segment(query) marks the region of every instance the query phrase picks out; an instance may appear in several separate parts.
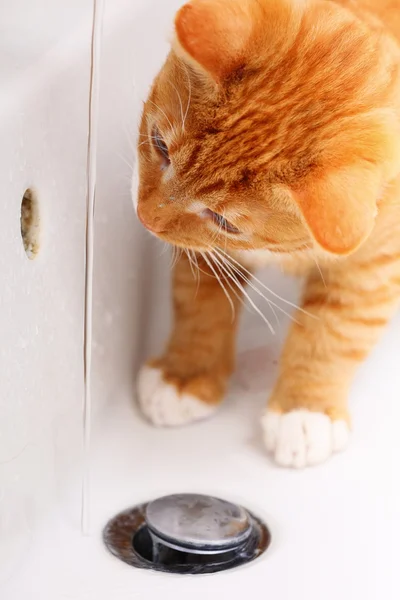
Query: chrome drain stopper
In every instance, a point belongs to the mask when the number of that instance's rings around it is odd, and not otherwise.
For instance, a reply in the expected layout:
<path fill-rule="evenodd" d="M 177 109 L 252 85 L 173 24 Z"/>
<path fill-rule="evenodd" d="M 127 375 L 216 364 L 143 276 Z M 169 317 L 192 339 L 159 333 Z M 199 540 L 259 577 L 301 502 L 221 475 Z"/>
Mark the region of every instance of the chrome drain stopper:
<path fill-rule="evenodd" d="M 208 496 L 192 494 L 176 494 L 158 499 L 147 505 L 145 515 L 146 523 L 154 544 L 168 547 L 183 552 L 192 552 L 196 554 L 217 554 L 237 549 L 247 542 L 251 535 L 252 529 L 249 514 L 241 507 L 220 499 Z"/>
<path fill-rule="evenodd" d="M 195 494 L 176 494 L 164 497 L 121 513 L 109 522 L 104 531 L 104 542 L 114 555 L 133 566 L 174 573 L 189 573 L 194 574 L 215 572 L 231 568 L 253 560 L 265 552 L 270 542 L 270 535 L 266 526 L 256 517 L 242 507 L 214 497 Z"/>

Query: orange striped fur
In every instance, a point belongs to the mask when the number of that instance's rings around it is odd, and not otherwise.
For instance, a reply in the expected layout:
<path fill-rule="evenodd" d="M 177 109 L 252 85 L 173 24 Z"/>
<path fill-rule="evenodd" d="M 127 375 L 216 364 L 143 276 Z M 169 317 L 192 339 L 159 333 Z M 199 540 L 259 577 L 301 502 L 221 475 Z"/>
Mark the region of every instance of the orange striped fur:
<path fill-rule="evenodd" d="M 144 108 L 140 131 L 138 215 L 144 225 L 163 240 L 188 251 L 176 264 L 173 285 L 175 324 L 166 352 L 139 377 L 139 399 L 146 416 L 157 425 L 176 425 L 207 416 L 223 399 L 234 364 L 236 320 L 249 273 L 265 262 L 278 262 L 286 271 L 305 276 L 303 307 L 295 317 L 281 360 L 280 371 L 263 423 L 266 446 L 282 466 L 303 466 L 320 462 L 345 445 L 346 429 L 350 421 L 347 398 L 356 368 L 368 355 L 400 302 L 400 0 L 308 0 L 192 0 L 177 13 L 173 47 L 153 86 Z M 232 320 L 232 304 L 237 316 Z"/>

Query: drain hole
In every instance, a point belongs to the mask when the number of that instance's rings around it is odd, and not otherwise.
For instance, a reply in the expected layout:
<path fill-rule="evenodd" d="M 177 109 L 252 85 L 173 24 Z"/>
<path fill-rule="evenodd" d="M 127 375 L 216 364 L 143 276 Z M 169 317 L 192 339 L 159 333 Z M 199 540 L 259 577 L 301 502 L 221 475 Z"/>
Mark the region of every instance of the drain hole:
<path fill-rule="evenodd" d="M 151 567 L 157 569 L 161 566 L 162 570 L 166 570 L 176 573 L 215 572 L 226 569 L 240 563 L 238 551 L 234 550 L 216 554 L 198 554 L 180 550 L 160 544 L 156 546 L 147 527 L 143 526 L 135 535 L 133 539 L 133 547 L 136 553 L 147 561 L 152 563 Z"/>
<path fill-rule="evenodd" d="M 40 244 L 40 217 L 37 197 L 35 193 L 32 189 L 28 188 L 24 193 L 21 205 L 21 217 L 20 221 L 21 227 L 21 234 L 26 255 L 31 260 L 35 259 L 38 255 Z"/>
<path fill-rule="evenodd" d="M 146 526 L 142 526 L 134 535 L 132 543 L 134 551 L 141 557 L 145 560 L 149 562 L 153 562 L 153 550 L 152 539 L 148 529 Z"/>
<path fill-rule="evenodd" d="M 183 494 L 162 498 L 150 503 L 135 507 L 118 515 L 108 523 L 103 534 L 104 541 L 109 550 L 121 560 L 135 567 L 177 574 L 198 574 L 213 573 L 245 564 L 255 559 L 265 552 L 270 543 L 270 534 L 268 529 L 256 516 L 242 508 L 219 499 L 206 496 Z"/>

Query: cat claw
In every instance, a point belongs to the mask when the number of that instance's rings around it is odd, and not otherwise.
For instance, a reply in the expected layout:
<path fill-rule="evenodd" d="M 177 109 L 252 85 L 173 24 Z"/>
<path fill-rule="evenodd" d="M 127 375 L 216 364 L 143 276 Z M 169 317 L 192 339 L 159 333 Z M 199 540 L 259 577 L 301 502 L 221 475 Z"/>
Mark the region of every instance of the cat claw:
<path fill-rule="evenodd" d="M 209 405 L 193 395 L 185 393 L 180 393 L 176 387 L 172 384 L 164 381 L 162 371 L 156 368 L 144 366 L 139 373 L 137 385 L 138 397 L 139 405 L 145 417 L 154 425 L 160 427 L 175 427 L 184 425 L 207 418 L 215 412 L 215 406 Z"/>
<path fill-rule="evenodd" d="M 314 412 L 304 409 L 300 409 L 281 414 L 271 410 L 267 410 L 262 419 L 262 424 L 265 444 L 268 452 L 272 454 L 277 464 L 284 467 L 303 468 L 319 464 L 329 459 L 332 454 L 344 450 L 348 444 L 350 436 L 350 430 L 346 421 L 342 420 L 332 421 L 329 416 L 322 413 Z"/>

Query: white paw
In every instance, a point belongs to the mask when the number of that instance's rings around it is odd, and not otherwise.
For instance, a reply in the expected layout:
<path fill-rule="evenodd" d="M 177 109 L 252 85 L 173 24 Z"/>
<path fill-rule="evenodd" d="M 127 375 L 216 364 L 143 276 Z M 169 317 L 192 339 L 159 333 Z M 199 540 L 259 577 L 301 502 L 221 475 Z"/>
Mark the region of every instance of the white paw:
<path fill-rule="evenodd" d="M 215 407 L 211 406 L 194 396 L 186 393 L 180 394 L 174 385 L 164 382 L 161 370 L 154 368 L 143 366 L 139 374 L 137 385 L 139 404 L 143 413 L 150 422 L 157 426 L 163 427 L 168 427 L 179 426 L 207 418 L 215 412 Z"/>
<path fill-rule="evenodd" d="M 262 419 L 262 424 L 265 444 L 268 450 L 274 457 L 277 464 L 286 467 L 303 468 L 324 462 L 334 453 L 345 449 L 349 441 L 350 433 L 348 424 L 343 420 L 332 421 L 326 414 L 301 409 L 281 414 L 273 411 L 267 410 Z"/>

